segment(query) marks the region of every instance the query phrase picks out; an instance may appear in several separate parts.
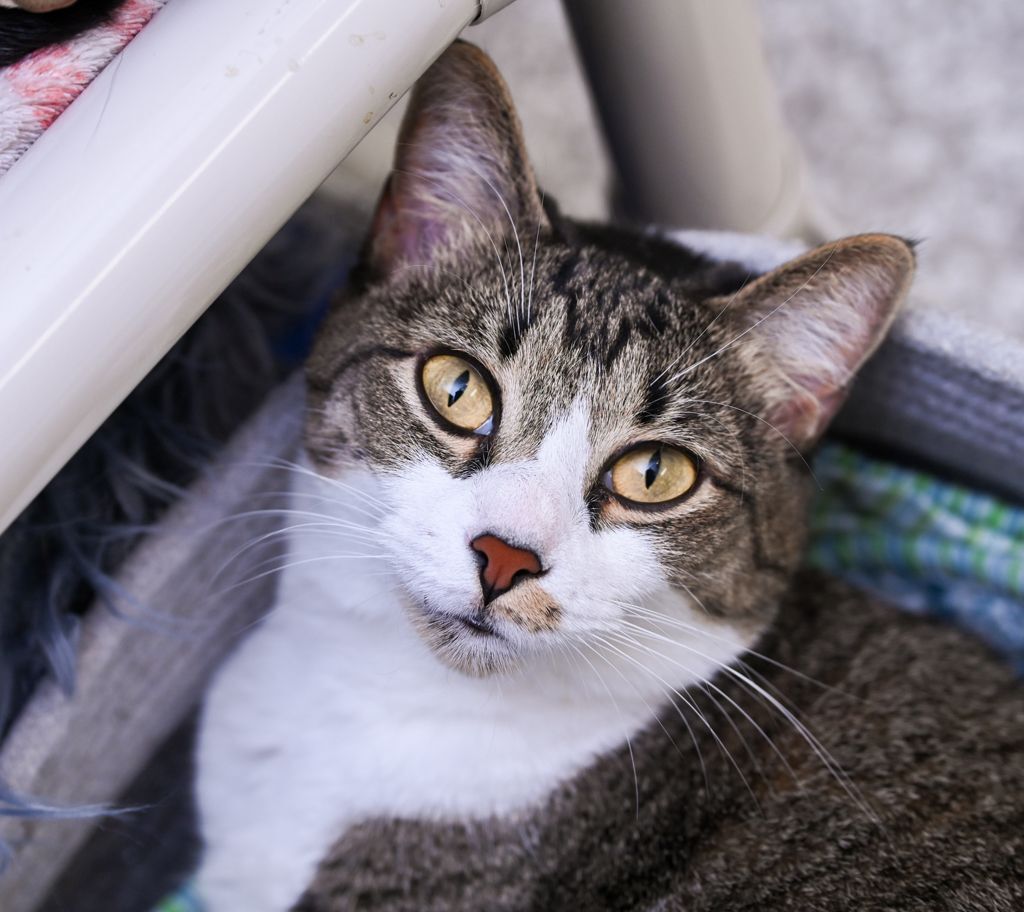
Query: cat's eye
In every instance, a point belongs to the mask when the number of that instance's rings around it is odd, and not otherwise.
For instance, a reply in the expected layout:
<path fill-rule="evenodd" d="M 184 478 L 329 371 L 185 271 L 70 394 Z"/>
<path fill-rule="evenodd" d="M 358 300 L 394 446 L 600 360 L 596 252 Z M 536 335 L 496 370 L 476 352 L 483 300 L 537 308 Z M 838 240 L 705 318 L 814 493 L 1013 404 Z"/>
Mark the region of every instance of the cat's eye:
<path fill-rule="evenodd" d="M 679 448 L 657 443 L 645 443 L 631 449 L 620 456 L 611 466 L 604 478 L 605 485 L 620 498 L 633 504 L 644 506 L 663 505 L 682 497 L 695 486 L 698 476 L 698 465 L 695 459 Z"/>
<path fill-rule="evenodd" d="M 487 436 L 494 430 L 495 397 L 490 384 L 478 367 L 465 358 L 452 354 L 437 354 L 426 359 L 422 364 L 420 376 L 421 387 L 425 399 L 447 426 L 459 432 Z"/>

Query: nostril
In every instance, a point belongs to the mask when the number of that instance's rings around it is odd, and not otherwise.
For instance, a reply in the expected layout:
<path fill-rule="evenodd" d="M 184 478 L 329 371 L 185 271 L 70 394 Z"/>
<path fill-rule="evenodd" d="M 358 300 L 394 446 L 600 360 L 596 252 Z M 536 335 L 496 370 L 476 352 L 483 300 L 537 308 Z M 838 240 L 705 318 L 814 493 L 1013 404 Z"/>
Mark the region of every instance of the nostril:
<path fill-rule="evenodd" d="M 473 552 L 474 557 L 480 570 L 483 570 L 486 566 L 488 562 L 488 558 L 486 554 L 483 550 L 477 548 L 475 544 L 477 540 L 474 540 L 470 546 Z"/>
<path fill-rule="evenodd" d="M 540 560 L 533 551 L 514 546 L 494 535 L 487 534 L 476 537 L 469 545 L 475 553 L 480 567 L 481 584 L 485 603 L 488 603 L 513 587 L 517 582 L 540 574 L 543 570 Z"/>

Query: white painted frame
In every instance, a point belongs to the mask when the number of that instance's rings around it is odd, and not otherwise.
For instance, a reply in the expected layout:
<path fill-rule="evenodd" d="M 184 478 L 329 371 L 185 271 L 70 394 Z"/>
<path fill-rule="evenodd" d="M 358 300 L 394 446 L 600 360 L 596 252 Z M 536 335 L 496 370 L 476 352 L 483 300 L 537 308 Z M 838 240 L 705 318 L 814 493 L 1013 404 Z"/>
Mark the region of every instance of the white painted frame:
<path fill-rule="evenodd" d="M 0 532 L 8 525 L 291 214 L 467 24 L 502 7 L 505 0 L 409 0 L 171 0 L 0 181 Z"/>

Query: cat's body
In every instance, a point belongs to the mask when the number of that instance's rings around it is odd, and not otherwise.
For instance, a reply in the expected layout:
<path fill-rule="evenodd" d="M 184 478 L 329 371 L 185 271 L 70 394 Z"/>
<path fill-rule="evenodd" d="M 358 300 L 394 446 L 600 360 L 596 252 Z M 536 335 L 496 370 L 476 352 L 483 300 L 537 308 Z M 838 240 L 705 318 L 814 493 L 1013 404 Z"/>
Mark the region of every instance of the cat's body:
<path fill-rule="evenodd" d="M 207 701 L 199 759 L 199 796 L 207 849 L 197 885 L 212 912 L 221 912 L 302 909 L 790 909 L 943 908 L 1012 909 L 1019 896 L 1024 703 L 1007 670 L 958 634 L 902 618 L 817 577 L 799 574 L 810 481 L 804 459 L 838 406 L 852 374 L 883 337 L 913 271 L 913 252 L 898 238 L 871 234 L 826 245 L 776 268 L 697 252 L 652 237 L 573 225 L 545 208 L 531 178 L 511 104 L 489 60 L 461 43 L 442 56 L 418 87 L 357 279 L 326 322 L 309 365 L 305 464 L 295 470 L 288 559 L 274 613 L 224 668 Z"/>
<path fill-rule="evenodd" d="M 466 680 L 437 663 L 411 630 L 365 616 L 342 626 L 307 607 L 335 600 L 315 562 L 285 572 L 277 611 L 247 644 L 207 706 L 219 725 L 205 746 L 202 805 L 218 814 L 206 837 L 226 854 L 208 854 L 203 893 L 214 909 L 289 910 L 301 892 L 303 912 L 608 909 L 764 912 L 771 910 L 982 910 L 1014 912 L 1024 904 L 1024 708 L 1019 681 L 980 645 L 945 625 L 910 618 L 815 573 L 797 577 L 774 632 L 736 669 L 792 710 L 826 753 L 830 766 L 783 715 L 729 674 L 666 705 L 660 693 L 630 700 L 615 672 L 603 668 L 606 683 L 618 691 L 616 706 L 594 681 L 574 703 L 553 701 L 546 681 L 520 692 L 507 682 Z M 345 595 L 355 603 L 375 593 L 356 590 Z"/>
<path fill-rule="evenodd" d="M 541 910 L 650 910 L 654 912 L 911 912 L 1014 912 L 1024 907 L 1024 709 L 1019 682 L 979 645 L 946 626 L 904 616 L 815 573 L 799 576 L 779 618 L 779 630 L 762 645 L 768 655 L 821 682 L 825 688 L 751 656 L 747 661 L 759 685 L 786 695 L 853 784 L 852 796 L 794 729 L 726 674 L 715 681 L 721 692 L 693 692 L 698 707 L 725 744 L 730 761 L 694 710 L 677 700 L 687 723 L 669 707 L 632 742 L 632 759 L 624 744 L 557 791 L 541 809 L 511 819 L 445 826 L 407 820 L 376 819 L 353 828 L 331 849 L 299 911 L 334 912 L 347 909 L 422 912 Z M 754 719 L 746 721 L 729 697 Z"/>

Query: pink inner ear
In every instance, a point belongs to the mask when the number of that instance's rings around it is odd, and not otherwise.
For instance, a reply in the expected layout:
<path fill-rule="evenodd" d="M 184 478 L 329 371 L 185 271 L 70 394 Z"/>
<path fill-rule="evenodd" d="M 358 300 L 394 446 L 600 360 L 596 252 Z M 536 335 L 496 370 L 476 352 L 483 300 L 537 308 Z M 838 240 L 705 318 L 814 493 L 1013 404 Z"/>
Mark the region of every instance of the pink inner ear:
<path fill-rule="evenodd" d="M 792 390 L 791 395 L 770 408 L 768 420 L 793 443 L 800 446 L 817 441 L 846 398 L 847 389 L 837 389 L 833 387 L 830 392 L 823 389 L 816 391 L 804 388 Z"/>
<path fill-rule="evenodd" d="M 407 184 L 411 182 L 407 177 L 398 182 L 394 173 L 389 178 L 371 225 L 372 257 L 375 268 L 384 275 L 399 265 L 428 262 L 431 255 L 448 242 L 444 226 L 438 217 L 438 212 L 420 197 L 413 193 L 396 194 L 396 183 Z"/>
<path fill-rule="evenodd" d="M 854 302 L 810 299 L 805 305 L 793 300 L 794 310 L 783 317 L 766 335 L 774 355 L 773 359 L 780 382 L 774 391 L 773 402 L 769 407 L 769 420 L 796 444 L 807 445 L 818 439 L 845 400 L 852 377 L 865 357 L 875 346 L 883 333 L 884 325 L 867 301 Z"/>
<path fill-rule="evenodd" d="M 745 318 L 752 323 L 749 356 L 767 400 L 765 417 L 799 447 L 815 443 L 841 405 L 854 374 L 881 341 L 907 289 L 914 267 L 913 249 L 902 239 L 885 235 L 861 235 L 822 246 L 756 280 L 741 293 L 739 307 L 746 306 Z"/>

